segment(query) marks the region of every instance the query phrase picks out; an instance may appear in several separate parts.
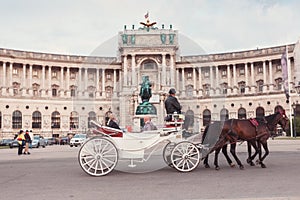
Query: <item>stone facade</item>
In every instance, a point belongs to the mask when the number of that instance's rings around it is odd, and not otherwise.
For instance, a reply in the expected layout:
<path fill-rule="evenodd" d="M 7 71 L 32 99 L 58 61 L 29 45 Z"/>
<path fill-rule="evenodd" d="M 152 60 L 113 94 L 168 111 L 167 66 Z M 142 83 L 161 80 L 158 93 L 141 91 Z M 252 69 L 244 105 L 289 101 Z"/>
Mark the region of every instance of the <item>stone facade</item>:
<path fill-rule="evenodd" d="M 247 118 L 271 114 L 278 107 L 283 107 L 288 114 L 292 113 L 291 104 L 295 102 L 298 106 L 299 97 L 297 90 L 300 80 L 300 47 L 299 42 L 285 46 L 281 46 L 237 52 L 190 56 L 181 56 L 177 30 L 152 28 L 141 28 L 137 30 L 129 30 L 125 29 L 118 34 L 118 55 L 114 57 L 82 56 L 53 54 L 5 49 L 0 49 L 0 72 L 1 76 L 0 85 L 0 137 L 11 137 L 20 129 L 33 129 L 33 133 L 39 133 L 48 137 L 65 135 L 69 132 L 83 132 L 89 129 L 89 120 L 94 119 L 103 123 L 106 112 L 110 110 L 117 114 L 121 127 L 134 126 L 135 111 L 140 102 L 139 91 L 143 76 L 148 76 L 152 84 L 152 97 L 150 101 L 156 108 L 158 116 L 154 118 L 154 122 L 159 126 L 163 124 L 165 114 L 164 103 L 168 90 L 172 87 L 176 88 L 178 97 L 186 117 L 190 122 L 187 126 L 197 132 L 211 120 L 218 120 L 228 118 Z M 288 52 L 288 61 L 290 73 L 290 100 L 286 101 L 282 85 L 281 57 L 287 46 Z"/>

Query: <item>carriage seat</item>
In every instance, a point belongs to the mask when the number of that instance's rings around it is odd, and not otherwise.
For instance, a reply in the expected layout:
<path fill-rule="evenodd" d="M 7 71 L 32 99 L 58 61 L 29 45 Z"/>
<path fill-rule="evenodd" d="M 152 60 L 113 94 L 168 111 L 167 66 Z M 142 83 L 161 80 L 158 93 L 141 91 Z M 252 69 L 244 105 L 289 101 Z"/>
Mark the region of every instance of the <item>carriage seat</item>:
<path fill-rule="evenodd" d="M 119 129 L 112 128 L 107 126 L 101 126 L 97 128 L 97 130 L 112 137 L 123 137 L 123 131 Z"/>

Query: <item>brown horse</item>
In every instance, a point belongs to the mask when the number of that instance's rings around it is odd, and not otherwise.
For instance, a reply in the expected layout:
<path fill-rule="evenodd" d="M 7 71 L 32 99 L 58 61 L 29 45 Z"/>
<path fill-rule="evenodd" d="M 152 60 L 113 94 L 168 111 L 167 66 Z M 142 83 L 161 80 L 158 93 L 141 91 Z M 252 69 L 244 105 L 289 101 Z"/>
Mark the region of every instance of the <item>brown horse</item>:
<path fill-rule="evenodd" d="M 283 111 L 271 115 L 267 116 L 262 120 L 257 119 L 258 123 L 258 126 L 254 126 L 249 120 L 245 120 L 231 119 L 227 120 L 222 123 L 213 124 L 209 126 L 222 126 L 221 133 L 217 142 L 214 146 L 209 153 L 215 151 L 215 158 L 214 163 L 216 169 L 219 169 L 218 162 L 218 155 L 221 149 L 226 158 L 228 163 L 233 166 L 232 162 L 227 154 L 227 144 L 230 143 L 231 145 L 230 151 L 233 156 L 242 170 L 244 167 L 241 162 L 238 158 L 235 150 L 237 141 L 247 141 L 248 145 L 248 152 L 249 156 L 247 160 L 248 164 L 254 165 L 253 160 L 258 154 L 259 156 L 258 164 L 259 163 L 263 169 L 266 167 L 263 161 L 269 153 L 267 141 L 271 134 L 275 131 L 277 124 L 280 124 L 285 131 L 288 123 L 288 119 Z M 204 161 L 205 166 L 208 167 L 208 155 Z M 251 146 L 253 146 L 255 150 L 255 154 L 251 155 Z M 262 157 L 261 144 L 266 152 Z M 204 135 L 206 134 L 204 130 Z"/>

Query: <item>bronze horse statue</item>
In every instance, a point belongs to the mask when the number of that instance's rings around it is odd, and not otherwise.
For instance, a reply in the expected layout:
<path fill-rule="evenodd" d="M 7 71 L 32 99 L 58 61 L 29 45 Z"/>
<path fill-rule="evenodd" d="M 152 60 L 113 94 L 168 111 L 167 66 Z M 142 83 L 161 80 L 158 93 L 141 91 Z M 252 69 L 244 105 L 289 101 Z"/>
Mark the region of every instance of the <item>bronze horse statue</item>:
<path fill-rule="evenodd" d="M 244 167 L 241 162 L 238 158 L 236 154 L 236 143 L 239 141 L 247 141 L 248 147 L 248 156 L 247 161 L 250 165 L 254 165 L 253 161 L 256 156 L 259 155 L 257 163 L 261 165 L 262 169 L 266 167 L 263 161 L 269 153 L 267 142 L 268 138 L 274 133 L 278 123 L 284 130 L 287 128 L 288 120 L 284 111 L 279 111 L 274 114 L 266 116 L 263 120 L 255 118 L 258 122 L 258 126 L 254 126 L 250 120 L 229 119 L 223 122 L 216 122 L 205 129 L 203 136 L 205 137 L 209 128 L 212 126 L 220 126 L 221 133 L 217 142 L 214 146 L 208 153 L 215 151 L 215 160 L 214 158 L 215 169 L 219 170 L 218 159 L 218 155 L 221 149 L 226 159 L 230 166 L 234 166 L 231 160 L 227 154 L 227 144 L 230 143 L 231 145 L 230 151 L 233 156 L 241 169 L 245 168 Z M 204 165 L 209 168 L 208 161 L 208 154 L 204 159 Z M 251 156 L 251 146 L 255 149 L 255 153 Z M 265 153 L 262 157 L 261 145 L 264 149 Z"/>

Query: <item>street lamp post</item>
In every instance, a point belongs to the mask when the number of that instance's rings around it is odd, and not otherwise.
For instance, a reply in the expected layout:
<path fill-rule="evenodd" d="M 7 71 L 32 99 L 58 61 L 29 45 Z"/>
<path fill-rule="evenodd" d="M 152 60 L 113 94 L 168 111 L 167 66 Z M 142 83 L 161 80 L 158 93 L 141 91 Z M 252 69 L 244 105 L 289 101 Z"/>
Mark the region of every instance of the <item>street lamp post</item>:
<path fill-rule="evenodd" d="M 293 129 L 291 133 L 294 133 L 290 135 L 292 136 L 291 137 L 295 136 L 293 137 L 296 137 L 297 133 L 296 128 L 296 104 L 294 103 L 292 104 L 293 112 Z"/>

